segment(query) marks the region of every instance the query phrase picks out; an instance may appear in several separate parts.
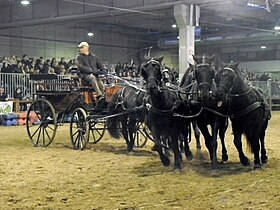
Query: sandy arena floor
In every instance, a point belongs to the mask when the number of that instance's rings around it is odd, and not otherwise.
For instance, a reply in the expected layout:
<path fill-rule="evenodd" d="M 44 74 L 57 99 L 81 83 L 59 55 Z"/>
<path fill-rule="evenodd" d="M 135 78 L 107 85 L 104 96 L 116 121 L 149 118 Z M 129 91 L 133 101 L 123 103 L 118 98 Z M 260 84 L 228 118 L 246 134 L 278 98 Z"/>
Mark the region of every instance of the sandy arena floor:
<path fill-rule="evenodd" d="M 25 126 L 9 127 L 0 126 L 0 209 L 90 209 L 176 209 L 238 209 L 251 210 L 264 209 L 280 209 L 280 113 L 275 112 L 270 123 L 266 139 L 269 162 L 262 170 L 255 171 L 250 167 L 243 167 L 239 162 L 237 152 L 232 142 L 231 128 L 227 133 L 227 146 L 229 153 L 229 163 L 219 165 L 220 169 L 216 172 L 211 171 L 209 159 L 203 141 L 203 148 L 206 160 L 195 160 L 188 162 L 184 157 L 184 170 L 180 173 L 174 173 L 171 166 L 166 168 L 162 166 L 158 157 L 151 149 L 151 142 L 144 148 L 139 150 L 133 155 L 127 155 L 124 141 L 111 139 L 108 134 L 97 145 L 91 145 L 86 151 L 76 151 L 71 148 L 68 124 L 58 127 L 57 135 L 53 143 L 48 148 L 36 148 L 31 146 L 26 133 Z M 245 149 L 246 153 L 253 163 L 253 155 Z M 192 141 L 192 150 L 195 155 L 195 142 Z"/>

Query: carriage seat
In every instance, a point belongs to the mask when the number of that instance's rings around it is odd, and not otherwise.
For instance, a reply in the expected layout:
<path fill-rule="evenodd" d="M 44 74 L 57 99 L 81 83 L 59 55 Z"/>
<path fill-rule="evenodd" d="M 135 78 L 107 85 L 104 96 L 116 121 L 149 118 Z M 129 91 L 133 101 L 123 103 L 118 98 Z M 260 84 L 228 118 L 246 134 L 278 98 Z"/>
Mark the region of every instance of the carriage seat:
<path fill-rule="evenodd" d="M 81 90 L 84 97 L 84 102 L 87 104 L 96 104 L 97 100 L 97 95 L 93 87 L 86 82 L 82 79 L 81 78 L 80 89 Z"/>

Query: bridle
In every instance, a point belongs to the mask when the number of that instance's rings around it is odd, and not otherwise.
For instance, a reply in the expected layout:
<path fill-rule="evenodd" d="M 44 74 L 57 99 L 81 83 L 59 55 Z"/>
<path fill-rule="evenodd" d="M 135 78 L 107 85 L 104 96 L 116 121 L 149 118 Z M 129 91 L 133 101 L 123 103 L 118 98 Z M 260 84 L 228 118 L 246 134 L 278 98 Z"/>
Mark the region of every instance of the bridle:
<path fill-rule="evenodd" d="M 243 93 L 237 94 L 232 94 L 231 92 L 234 86 L 234 84 L 237 78 L 238 78 L 237 74 L 233 69 L 229 67 L 226 67 L 222 69 L 222 71 L 225 70 L 229 71 L 234 73 L 234 77 L 233 82 L 230 88 L 227 87 L 223 84 L 219 84 L 219 86 L 220 86 L 225 90 L 229 89 L 228 90 L 226 96 L 229 97 L 238 97 L 246 95 L 250 93 L 252 89 L 250 86 L 249 90 Z"/>
<path fill-rule="evenodd" d="M 197 81 L 196 75 L 199 70 L 199 68 L 204 67 L 209 68 L 209 70 L 214 71 L 210 64 L 208 63 L 204 63 L 206 62 L 204 58 L 203 62 L 204 61 L 203 63 L 195 65 L 195 70 L 194 68 L 195 74 L 194 73 L 195 77 L 196 81 Z M 199 83 L 197 82 L 198 87 L 202 86 L 206 86 L 208 89 L 209 87 L 210 93 L 211 96 L 213 94 L 211 90 L 213 84 L 211 84 L 208 82 L 203 82 Z M 200 95 L 200 93 L 198 90 L 198 95 Z"/>

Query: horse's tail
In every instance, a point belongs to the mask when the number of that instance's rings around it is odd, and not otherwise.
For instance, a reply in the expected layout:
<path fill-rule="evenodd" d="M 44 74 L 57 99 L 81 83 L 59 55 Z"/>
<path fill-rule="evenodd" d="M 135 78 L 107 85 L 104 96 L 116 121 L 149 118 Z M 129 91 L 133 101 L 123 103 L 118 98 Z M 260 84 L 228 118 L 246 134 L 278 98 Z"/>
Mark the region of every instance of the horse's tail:
<path fill-rule="evenodd" d="M 244 137 L 245 135 L 247 146 L 247 148 L 249 152 L 253 153 L 252 144 L 250 141 L 250 140 L 245 133 Z"/>
<path fill-rule="evenodd" d="M 119 107 L 118 103 L 119 101 L 119 97 L 121 97 L 121 90 L 114 95 L 112 99 L 108 105 L 108 114 L 109 118 L 107 120 L 107 129 L 110 135 L 114 138 L 119 139 L 121 136 L 120 130 L 119 128 L 120 122 L 120 118 L 119 116 L 113 117 L 109 117 L 120 112 L 118 107 Z"/>

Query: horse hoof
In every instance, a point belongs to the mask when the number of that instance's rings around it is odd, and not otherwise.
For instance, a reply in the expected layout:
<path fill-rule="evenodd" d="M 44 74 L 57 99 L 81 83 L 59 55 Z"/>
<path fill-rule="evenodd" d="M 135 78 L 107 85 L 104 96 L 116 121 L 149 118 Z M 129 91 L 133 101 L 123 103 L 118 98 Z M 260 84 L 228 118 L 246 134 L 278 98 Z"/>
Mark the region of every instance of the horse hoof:
<path fill-rule="evenodd" d="M 186 153 L 186 159 L 189 161 L 193 160 L 193 155 L 190 151 L 187 155 Z"/>
<path fill-rule="evenodd" d="M 222 155 L 222 160 L 224 163 L 228 161 L 228 155 L 226 154 L 227 155 Z"/>
<path fill-rule="evenodd" d="M 174 173 L 181 173 L 182 171 L 182 169 L 180 168 L 174 167 L 173 170 Z"/>
<path fill-rule="evenodd" d="M 268 161 L 268 157 L 266 156 L 262 157 L 261 156 L 262 164 L 266 164 Z"/>
<path fill-rule="evenodd" d="M 250 162 L 248 158 L 246 157 L 242 158 L 240 160 L 243 166 L 249 166 L 250 164 Z"/>
<path fill-rule="evenodd" d="M 168 158 L 164 158 L 163 160 L 162 158 L 162 164 L 166 167 L 170 165 L 170 160 Z"/>
<path fill-rule="evenodd" d="M 216 164 L 212 164 L 211 169 L 214 171 L 218 170 L 218 165 Z"/>
<path fill-rule="evenodd" d="M 255 164 L 254 166 L 254 170 L 257 170 L 262 168 L 261 164 Z"/>

